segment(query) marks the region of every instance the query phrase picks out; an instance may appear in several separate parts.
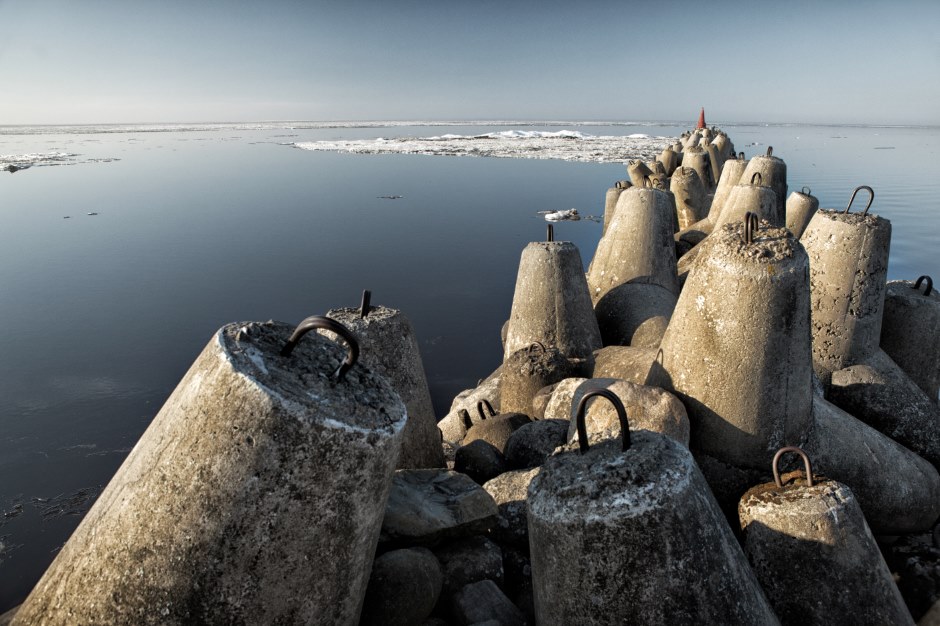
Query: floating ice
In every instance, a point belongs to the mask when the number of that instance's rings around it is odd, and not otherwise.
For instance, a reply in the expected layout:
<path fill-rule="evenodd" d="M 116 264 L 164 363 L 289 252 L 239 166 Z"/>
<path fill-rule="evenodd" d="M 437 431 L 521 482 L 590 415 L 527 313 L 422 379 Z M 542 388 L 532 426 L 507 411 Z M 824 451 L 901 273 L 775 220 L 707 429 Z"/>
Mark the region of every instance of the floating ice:
<path fill-rule="evenodd" d="M 553 212 L 549 212 L 544 215 L 544 219 L 547 221 L 577 221 L 581 219 L 578 210 L 574 208 L 567 210 L 561 210 Z"/>
<path fill-rule="evenodd" d="M 418 138 L 409 137 L 303 142 L 288 144 L 301 149 L 317 151 L 333 151 L 357 154 L 414 154 L 444 156 L 485 156 L 510 158 L 555 159 L 570 161 L 607 163 L 623 163 L 635 159 L 651 160 L 667 145 L 672 143 L 674 139 L 638 134 L 627 136 L 597 136 L 570 130 L 544 131 L 507 130 L 477 135 L 462 135 L 448 134 Z"/>
<path fill-rule="evenodd" d="M 66 152 L 50 151 L 51 152 L 4 155 L 0 155 L 0 171 L 15 172 L 33 167 L 71 165 L 82 163 L 95 163 L 117 161 L 117 158 L 93 158 L 81 159 L 79 154 Z"/>

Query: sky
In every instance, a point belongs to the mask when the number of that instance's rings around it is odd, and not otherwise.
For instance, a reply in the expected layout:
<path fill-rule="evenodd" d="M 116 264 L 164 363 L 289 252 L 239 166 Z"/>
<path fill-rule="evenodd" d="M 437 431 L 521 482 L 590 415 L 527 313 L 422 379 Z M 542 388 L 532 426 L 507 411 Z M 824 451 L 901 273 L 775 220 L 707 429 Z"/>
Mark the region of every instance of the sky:
<path fill-rule="evenodd" d="M 940 0 L 855 1 L 797 0 L 622 1 L 404 0 L 367 1 L 189 0 L 0 0 L 0 124 L 49 124 L 307 120 L 526 120 L 693 121 L 704 106 L 711 122 L 911 124 L 940 125 Z"/>

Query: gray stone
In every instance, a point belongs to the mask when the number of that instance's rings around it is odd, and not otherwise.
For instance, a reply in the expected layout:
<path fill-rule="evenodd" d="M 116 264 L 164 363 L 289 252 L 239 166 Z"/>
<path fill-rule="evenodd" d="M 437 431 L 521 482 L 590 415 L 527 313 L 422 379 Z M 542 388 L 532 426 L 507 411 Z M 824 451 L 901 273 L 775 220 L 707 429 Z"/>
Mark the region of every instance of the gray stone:
<path fill-rule="evenodd" d="M 457 624 L 467 625 L 490 621 L 503 626 L 524 626 L 526 622 L 524 616 L 492 580 L 484 580 L 466 586 L 454 595 L 452 599 L 452 611 Z"/>
<path fill-rule="evenodd" d="M 444 578 L 444 589 L 446 593 L 455 593 L 467 585 L 484 580 L 491 580 L 501 585 L 504 579 L 502 552 L 497 544 L 483 536 L 474 536 L 448 543 L 434 551 L 441 564 Z"/>
<path fill-rule="evenodd" d="M 458 448 L 455 454 L 454 470 L 465 474 L 481 485 L 507 471 L 509 466 L 503 453 L 497 448 L 483 439 L 476 439 Z"/>
<path fill-rule="evenodd" d="M 819 207 L 818 199 L 810 194 L 808 189 L 804 188 L 808 193 L 798 192 L 792 192 L 786 201 L 785 207 L 786 219 L 786 228 L 798 239 L 801 237 L 807 226 Z"/>
<path fill-rule="evenodd" d="M 496 504 L 488 493 L 468 476 L 454 471 L 428 469 L 424 470 L 400 470 L 395 473 L 388 499 L 380 540 L 383 544 L 395 542 L 416 545 L 432 545 L 443 539 L 468 536 L 485 532 L 496 524 L 498 512 Z"/>
<path fill-rule="evenodd" d="M 847 487 L 837 482 L 823 479 L 811 487 L 796 472 L 785 476 L 783 488 L 771 483 L 757 486 L 744 494 L 739 507 L 745 552 L 776 614 L 783 624 L 850 624 L 854 625 L 913 624 L 912 619 L 854 496 Z"/>
<path fill-rule="evenodd" d="M 385 377 L 401 398 L 406 408 L 407 416 L 398 468 L 417 468 L 442 467 L 444 463 L 441 446 L 441 437 L 432 405 L 430 393 L 414 330 L 407 317 L 398 310 L 380 306 L 372 306 L 364 318 L 359 308 L 342 308 L 329 310 L 326 316 L 338 321 L 350 330 L 358 340 L 362 362 L 379 374 Z"/>
<path fill-rule="evenodd" d="M 289 358 L 279 355 L 294 327 L 279 322 L 228 324 L 213 336 L 21 608 L 14 623 L 74 624 L 79 623 L 137 624 L 313 622 L 352 623 L 358 619 L 406 419 L 404 405 L 387 382 L 359 362 L 352 367 L 341 382 L 334 384 L 333 372 L 346 356 L 347 349 L 313 332 L 302 338 Z"/>
<path fill-rule="evenodd" d="M 524 469 L 540 466 L 549 455 L 558 447 L 567 442 L 568 422 L 560 419 L 542 419 L 522 426 L 511 435 L 507 442 L 505 451 L 508 464 L 512 469 Z"/>
<path fill-rule="evenodd" d="M 916 283 L 912 281 L 892 281 L 887 283 L 880 341 L 881 347 L 891 358 L 927 395 L 932 402 L 937 403 L 940 389 L 940 293 L 933 289 L 925 296 L 927 285 L 922 283 L 918 289 L 913 288 Z"/>
<path fill-rule="evenodd" d="M 725 462 L 740 467 L 767 468 L 775 451 L 785 444 L 802 440 L 812 421 L 812 363 L 810 343 L 809 262 L 801 246 L 785 228 L 759 229 L 750 245 L 744 242 L 744 224 L 734 222 L 712 232 L 685 286 L 661 344 L 662 358 L 654 363 L 648 382 L 675 393 L 686 407 L 692 426 L 692 447 Z"/>
<path fill-rule="evenodd" d="M 639 431 L 632 434 L 632 446 L 623 453 L 619 441 L 606 441 L 592 446 L 584 455 L 575 448 L 552 455 L 529 486 L 528 511 L 536 623 L 645 624 L 727 623 L 740 624 L 774 624 L 776 620 L 742 552 L 688 450 L 674 440 L 657 433 Z"/>
<path fill-rule="evenodd" d="M 880 339 L 891 231 L 891 222 L 873 214 L 845 213 L 836 210 L 820 209 L 813 217 L 800 239 L 810 259 L 814 369 L 827 387 L 832 372 L 862 362 L 877 350 Z"/>
<path fill-rule="evenodd" d="M 366 626 L 408 626 L 419 623 L 428 618 L 436 605 L 443 587 L 444 577 L 441 566 L 433 553 L 426 548 L 416 547 L 387 552 L 375 558 L 359 624 Z"/>
<path fill-rule="evenodd" d="M 499 512 L 499 519 L 492 532 L 495 539 L 502 545 L 508 545 L 527 550 L 529 545 L 526 506 L 527 491 L 531 480 L 540 472 L 539 468 L 524 470 L 509 471 L 494 479 L 487 482 L 484 487 L 497 504 Z"/>
<path fill-rule="evenodd" d="M 584 361 L 572 362 L 557 349 L 537 343 L 512 353 L 504 362 L 500 382 L 501 411 L 505 413 L 514 412 L 528 414 L 531 409 L 533 399 L 538 390 L 547 385 L 552 384 L 569 377 L 584 373 Z"/>
<path fill-rule="evenodd" d="M 601 347 L 601 340 L 582 264 L 579 250 L 571 242 L 531 242 L 522 252 L 513 299 L 504 355 L 504 359 L 518 350 L 536 342 L 555 347 L 569 358 L 590 358 L 593 351 Z"/>
<path fill-rule="evenodd" d="M 634 346 L 608 346 L 594 353 L 595 360 L 592 378 L 613 378 L 620 379 L 643 385 L 647 384 L 647 380 L 658 352 L 657 348 L 645 348 Z"/>
<path fill-rule="evenodd" d="M 676 294 L 658 285 L 637 283 L 628 283 L 613 288 L 595 303 L 595 311 L 604 345 L 627 345 L 650 348 L 658 348 L 669 322 L 677 300 Z"/>
<path fill-rule="evenodd" d="M 844 412 L 819 396 L 813 396 L 813 426 L 805 435 L 805 443 L 798 444 L 811 458 L 817 471 L 848 486 L 856 497 L 873 532 L 883 535 L 893 535 L 922 531 L 930 528 L 940 515 L 940 476 L 929 462 Z"/>
<path fill-rule="evenodd" d="M 539 420 L 544 419 L 544 415 L 545 409 L 550 399 L 552 393 L 557 383 L 555 384 L 546 386 L 539 390 L 533 398 L 531 411 L 528 414 L 535 420 Z"/>
<path fill-rule="evenodd" d="M 877 350 L 861 363 L 833 372 L 828 398 L 832 403 L 931 462 L 936 467 L 940 467 L 940 407 L 934 402 L 881 350 Z"/>

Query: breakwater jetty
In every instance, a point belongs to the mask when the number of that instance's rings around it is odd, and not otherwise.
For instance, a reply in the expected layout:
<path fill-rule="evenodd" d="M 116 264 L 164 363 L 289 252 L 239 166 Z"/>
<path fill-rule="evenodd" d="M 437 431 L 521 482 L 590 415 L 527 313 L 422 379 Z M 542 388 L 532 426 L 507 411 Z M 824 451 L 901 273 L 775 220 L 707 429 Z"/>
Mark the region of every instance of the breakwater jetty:
<path fill-rule="evenodd" d="M 460 393 L 435 430 L 421 358 L 404 312 L 363 303 L 293 323 L 231 323 L 214 335 L 126 461 L 24 604 L 0 620 L 18 624 L 124 623 L 547 624 L 666 623 L 911 623 L 929 609 L 930 593 L 906 591 L 886 558 L 912 537 L 931 537 L 940 516 L 938 356 L 916 348 L 937 340 L 940 300 L 929 279 L 886 282 L 891 223 L 877 215 L 874 189 L 846 190 L 848 208 L 819 208 L 808 187 L 789 195 L 785 161 L 770 150 L 747 159 L 721 130 L 701 125 L 652 159 L 629 162 L 625 177 L 606 190 L 604 234 L 586 269 L 574 244 L 547 237 L 522 249 L 512 306 L 502 332 L 504 362 L 476 387 Z M 924 589 L 931 575 L 910 573 Z"/>

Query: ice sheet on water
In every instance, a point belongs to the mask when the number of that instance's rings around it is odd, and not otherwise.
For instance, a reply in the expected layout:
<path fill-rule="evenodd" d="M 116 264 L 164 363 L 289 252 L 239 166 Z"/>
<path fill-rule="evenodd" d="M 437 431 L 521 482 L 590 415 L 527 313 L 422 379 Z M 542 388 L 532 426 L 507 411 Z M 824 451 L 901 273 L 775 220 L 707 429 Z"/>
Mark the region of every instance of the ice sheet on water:
<path fill-rule="evenodd" d="M 48 152 L 0 155 L 0 171 L 14 172 L 32 167 L 71 165 L 82 163 L 93 163 L 117 161 L 117 158 L 88 158 L 82 159 L 80 154 L 60 151 L 50 151 Z"/>
<path fill-rule="evenodd" d="M 558 131 L 509 130 L 475 135 L 447 134 L 417 138 L 411 137 L 303 142 L 288 144 L 301 149 L 317 151 L 334 151 L 358 154 L 408 154 L 462 156 L 484 156 L 509 158 L 554 159 L 585 162 L 620 163 L 635 159 L 652 159 L 667 145 L 672 143 L 674 139 L 638 134 L 627 136 L 599 136 L 566 129 Z"/>

